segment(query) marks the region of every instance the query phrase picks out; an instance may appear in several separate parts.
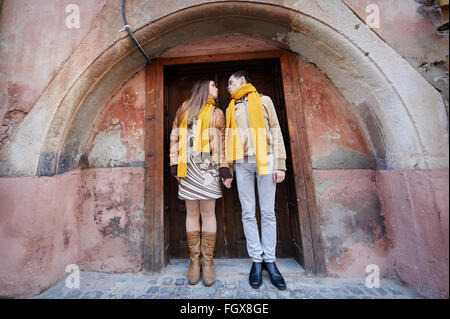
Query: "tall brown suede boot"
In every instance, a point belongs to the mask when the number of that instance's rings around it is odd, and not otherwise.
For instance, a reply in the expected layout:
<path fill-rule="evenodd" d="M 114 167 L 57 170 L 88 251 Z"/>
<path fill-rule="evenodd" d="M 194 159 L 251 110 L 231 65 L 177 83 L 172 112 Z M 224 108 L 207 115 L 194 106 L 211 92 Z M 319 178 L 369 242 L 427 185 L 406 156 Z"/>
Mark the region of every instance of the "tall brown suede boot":
<path fill-rule="evenodd" d="M 194 285 L 199 281 L 200 277 L 200 266 L 201 268 L 200 260 L 201 246 L 200 235 L 200 231 L 193 231 L 191 232 L 186 232 L 188 246 L 189 248 L 190 266 L 188 272 L 188 280 L 189 284 Z"/>
<path fill-rule="evenodd" d="M 201 246 L 202 258 L 202 267 L 203 281 L 206 286 L 210 286 L 214 283 L 215 279 L 215 275 L 213 258 L 214 250 L 216 239 L 216 232 L 202 232 Z"/>

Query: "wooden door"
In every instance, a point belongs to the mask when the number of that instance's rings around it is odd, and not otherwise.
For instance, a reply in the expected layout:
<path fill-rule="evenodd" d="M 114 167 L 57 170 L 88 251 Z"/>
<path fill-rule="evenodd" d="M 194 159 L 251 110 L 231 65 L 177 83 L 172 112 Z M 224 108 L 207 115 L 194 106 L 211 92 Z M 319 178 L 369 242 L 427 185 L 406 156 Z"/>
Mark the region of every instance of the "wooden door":
<path fill-rule="evenodd" d="M 228 78 L 235 71 L 243 69 L 248 71 L 252 79 L 252 83 L 261 93 L 271 97 L 276 108 L 288 156 L 287 165 L 288 172 L 293 172 L 290 142 L 279 59 L 253 59 L 255 60 L 191 64 L 171 66 L 166 67 L 164 74 L 165 111 L 164 122 L 165 155 L 169 153 L 169 136 L 176 111 L 183 101 L 189 97 L 191 87 L 195 81 L 201 78 L 206 78 L 214 80 L 219 90 L 218 106 L 225 112 L 230 99 L 227 89 Z M 244 258 L 248 256 L 241 218 L 241 209 L 235 179 L 232 188 L 228 189 L 222 186 L 223 197 L 216 201 L 217 235 L 215 258 Z M 295 256 L 302 261 L 301 239 L 294 174 L 288 173 L 285 181 L 277 185 L 275 212 L 277 219 L 277 250 L 276 254 L 278 258 Z M 186 213 L 184 201 L 177 198 L 178 182 L 170 176 L 168 160 L 166 156 L 165 165 L 165 214 L 168 218 L 168 251 L 171 257 L 178 258 L 188 258 L 188 251 L 185 230 L 185 219 Z M 255 182 L 255 192 L 257 207 L 257 219 L 260 227 L 260 215 L 258 201 L 258 195 Z"/>

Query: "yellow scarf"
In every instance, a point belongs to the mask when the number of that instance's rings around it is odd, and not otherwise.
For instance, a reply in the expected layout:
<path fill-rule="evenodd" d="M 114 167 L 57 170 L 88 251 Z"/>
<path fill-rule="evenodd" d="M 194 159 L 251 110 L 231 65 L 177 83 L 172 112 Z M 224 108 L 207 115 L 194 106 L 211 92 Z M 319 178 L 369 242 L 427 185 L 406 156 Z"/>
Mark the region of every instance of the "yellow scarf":
<path fill-rule="evenodd" d="M 214 107 L 215 103 L 214 99 L 209 98 L 206 105 L 203 108 L 199 114 L 196 125 L 196 128 L 193 149 L 198 152 L 210 152 L 209 130 L 210 124 L 211 114 Z M 187 122 L 190 109 L 188 109 L 185 114 L 179 128 L 179 157 L 177 175 L 179 177 L 186 177 L 187 171 Z M 182 104 L 184 105 L 187 101 Z"/>
<path fill-rule="evenodd" d="M 235 161 L 243 158 L 243 147 L 240 140 L 238 127 L 236 122 L 235 113 L 235 101 L 247 95 L 248 95 L 248 110 L 252 141 L 253 141 L 253 145 L 256 145 L 256 158 L 259 175 L 264 175 L 270 173 L 268 166 L 267 147 L 266 132 L 263 109 L 262 103 L 259 94 L 254 86 L 250 83 L 243 86 L 234 92 L 231 100 L 227 109 L 225 147 L 226 161 Z"/>

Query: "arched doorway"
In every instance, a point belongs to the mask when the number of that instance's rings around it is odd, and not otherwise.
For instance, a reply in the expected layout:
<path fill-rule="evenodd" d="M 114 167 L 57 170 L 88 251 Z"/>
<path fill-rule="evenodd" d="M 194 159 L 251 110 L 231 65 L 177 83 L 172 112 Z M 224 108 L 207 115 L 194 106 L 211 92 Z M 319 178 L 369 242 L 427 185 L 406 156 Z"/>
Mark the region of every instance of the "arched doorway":
<path fill-rule="evenodd" d="M 424 154 L 439 154 L 442 140 L 420 138 L 419 132 L 426 132 L 427 136 L 442 136 L 439 132 L 431 133 L 426 123 L 436 121 L 427 117 L 439 117 L 441 112 L 421 114 L 420 104 L 408 94 L 404 79 L 410 79 L 412 88 L 423 84 L 420 75 L 407 66 L 406 62 L 385 43 L 376 43 L 378 51 L 370 53 L 364 49 L 368 38 L 378 39 L 370 30 L 359 28 L 357 40 L 347 37 L 337 26 L 333 28 L 321 19 L 320 14 L 316 17 L 287 7 L 257 3 L 231 1 L 204 4 L 187 8 L 170 14 L 140 28 L 135 34 L 150 57 L 156 58 L 169 49 L 179 45 L 193 41 L 231 35 L 239 35 L 269 41 L 277 46 L 301 55 L 322 69 L 354 106 L 356 114 L 362 118 L 361 126 L 373 136 L 371 144 L 381 168 L 415 167 L 423 168 L 441 165 L 440 161 L 444 156 L 434 159 Z M 34 134 L 36 143 L 29 149 L 20 150 L 27 161 L 5 161 L 2 167 L 8 167 L 5 173 L 17 171 L 27 174 L 34 171 L 40 176 L 51 176 L 76 168 L 81 155 L 80 151 L 89 131 L 89 126 L 102 109 L 95 106 L 104 104 L 118 85 L 143 67 L 143 58 L 129 39 L 124 38 L 110 47 L 90 65 L 89 70 L 77 78 L 68 92 L 62 96 L 47 94 L 37 104 L 38 108 L 46 108 L 50 97 L 55 98 L 54 109 L 49 109 L 54 120 Z M 439 95 L 430 88 L 426 93 L 429 105 L 440 105 Z M 2 149 L 5 154 L 14 153 L 14 142 Z M 339 12 L 335 18 L 340 21 L 345 20 L 345 12 Z M 405 68 L 392 70 L 392 63 L 401 64 Z M 401 118 L 414 118 L 410 122 L 400 121 Z M 22 130 L 30 129 L 27 122 Z M 376 91 L 370 87 L 376 82 Z M 41 147 L 40 152 L 36 152 L 36 147 Z M 404 138 L 401 143 L 398 136 Z"/>
<path fill-rule="evenodd" d="M 157 60 L 148 68 L 147 75 L 146 129 L 146 148 L 146 204 L 144 248 L 144 270 L 153 272 L 162 269 L 167 263 L 170 256 L 182 257 L 186 251 L 185 235 L 183 230 L 184 220 L 178 216 L 183 213 L 175 194 L 176 186 L 168 175 L 167 156 L 168 127 L 180 102 L 187 95 L 185 85 L 195 79 L 195 71 L 201 71 L 203 75 L 210 73 L 217 80 L 219 87 L 223 90 L 229 75 L 224 70 L 230 67 L 241 67 L 245 65 L 252 69 L 257 77 L 262 75 L 259 85 L 268 93 L 272 92 L 272 98 L 279 102 L 279 118 L 285 129 L 284 136 L 289 155 L 287 166 L 289 177 L 284 185 L 277 186 L 277 202 L 276 206 L 279 230 L 281 226 L 285 230 L 278 233 L 278 256 L 294 256 L 307 272 L 323 274 L 325 267 L 315 204 L 314 188 L 311 177 L 311 169 L 303 113 L 299 101 L 300 93 L 295 54 L 284 50 L 260 52 Z M 218 257 L 242 257 L 246 256 L 245 239 L 240 221 L 240 211 L 236 190 L 224 191 L 223 201 L 218 201 L 216 209 L 218 220 Z M 263 72 L 279 73 L 272 81 L 264 82 Z M 184 81 L 180 75 L 185 69 L 189 71 Z M 223 105 L 225 100 L 222 93 Z M 175 85 L 173 78 L 177 80 Z"/>

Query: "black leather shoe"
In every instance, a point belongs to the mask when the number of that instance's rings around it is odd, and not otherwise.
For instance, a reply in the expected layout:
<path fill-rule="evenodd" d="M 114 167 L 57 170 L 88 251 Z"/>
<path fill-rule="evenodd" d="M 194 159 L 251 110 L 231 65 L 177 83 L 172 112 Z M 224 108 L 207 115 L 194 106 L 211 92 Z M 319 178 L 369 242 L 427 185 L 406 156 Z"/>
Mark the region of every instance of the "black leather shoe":
<path fill-rule="evenodd" d="M 283 277 L 277 268 L 275 262 L 268 262 L 270 263 L 263 262 L 263 269 L 267 270 L 269 272 L 271 283 L 277 288 L 281 290 L 285 290 L 286 288 L 286 284 Z"/>
<path fill-rule="evenodd" d="M 260 262 L 253 262 L 249 276 L 249 283 L 252 288 L 257 289 L 261 286 L 262 282 L 262 263 Z"/>

